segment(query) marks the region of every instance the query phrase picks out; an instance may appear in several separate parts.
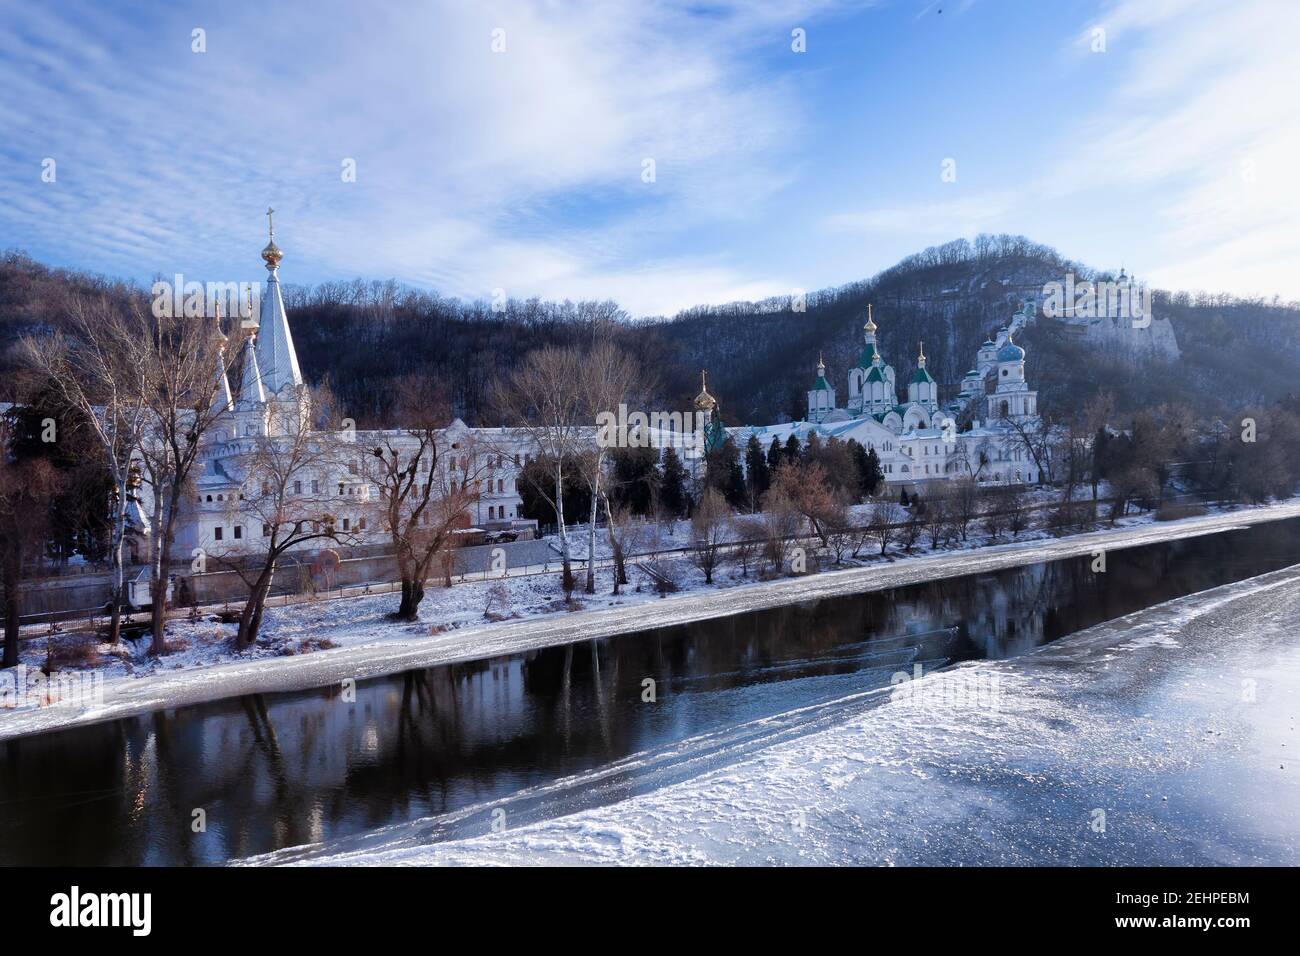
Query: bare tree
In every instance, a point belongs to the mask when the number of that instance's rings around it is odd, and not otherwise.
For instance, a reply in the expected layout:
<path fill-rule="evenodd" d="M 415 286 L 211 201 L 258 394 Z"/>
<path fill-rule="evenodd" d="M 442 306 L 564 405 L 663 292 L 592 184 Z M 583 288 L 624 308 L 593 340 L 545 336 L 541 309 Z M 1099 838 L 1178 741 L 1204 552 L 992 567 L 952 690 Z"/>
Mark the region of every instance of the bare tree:
<path fill-rule="evenodd" d="M 1007 509 L 1006 524 L 1007 530 L 1014 538 L 1018 539 L 1019 535 L 1030 528 L 1032 524 L 1032 516 L 1027 504 L 1027 498 L 1021 490 L 1013 488 L 1002 498 L 1001 506 Z"/>
<path fill-rule="evenodd" d="M 563 568 L 563 586 L 566 596 L 571 595 L 574 585 L 571 550 L 563 506 L 563 492 L 566 464 L 573 460 L 580 447 L 583 430 L 583 397 L 578 386 L 583 371 L 581 354 L 575 349 L 549 346 L 529 354 L 507 379 L 499 379 L 491 389 L 491 403 L 503 422 L 528 441 L 549 466 L 552 482 L 534 483 L 527 468 L 520 472 L 554 510 L 560 539 Z"/>
<path fill-rule="evenodd" d="M 628 404 L 641 389 L 641 372 L 638 363 L 630 356 L 607 341 L 601 341 L 581 358 L 581 374 L 573 386 L 579 390 L 583 413 L 590 421 L 590 428 L 579 431 L 576 460 L 580 474 L 589 489 L 590 503 L 585 591 L 589 594 L 595 594 L 596 522 L 608 466 L 609 449 L 618 446 L 618 439 L 631 437 L 606 434 L 608 430 L 596 428 L 598 417 L 604 415 L 618 416 L 619 404 Z"/>
<path fill-rule="evenodd" d="M 1036 467 L 1040 481 L 1049 483 L 1055 480 L 1054 469 L 1055 463 L 1053 454 L 1056 441 L 1054 425 L 1045 417 L 1037 416 L 1027 419 L 1016 417 L 1004 416 L 999 423 L 1011 430 L 1011 448 L 1024 448 Z"/>
<path fill-rule="evenodd" d="M 627 559 L 642 543 L 644 526 L 632 520 L 630 509 L 627 505 L 612 505 L 608 493 L 602 493 L 601 497 L 606 515 L 606 531 L 613 561 L 613 594 L 618 596 L 621 587 L 628 584 L 627 571 Z"/>
<path fill-rule="evenodd" d="M 24 582 L 42 555 L 50 499 L 57 491 L 57 473 L 49 462 L 38 458 L 19 461 L 13 453 L 9 423 L 0 417 L 0 581 L 4 596 L 4 644 L 0 667 L 12 667 L 18 663 L 18 647 Z"/>
<path fill-rule="evenodd" d="M 200 317 L 154 317 L 145 355 L 149 380 L 146 393 L 147 413 L 139 457 L 142 476 L 152 489 L 153 516 L 150 524 L 151 632 L 151 652 L 158 656 L 166 652 L 164 631 L 167 603 L 167 582 L 177 519 L 191 490 L 191 477 L 206 436 L 230 408 L 227 378 L 229 367 L 219 313 L 215 321 Z"/>
<path fill-rule="evenodd" d="M 947 542 L 950 536 L 954 532 L 953 503 L 947 495 L 941 492 L 935 492 L 925 502 L 922 523 L 931 548 L 936 549 Z"/>
<path fill-rule="evenodd" d="M 960 478 L 947 483 L 945 491 L 952 528 L 963 542 L 967 541 L 970 529 L 980 514 L 981 508 L 981 496 L 979 486 L 972 478 Z"/>
<path fill-rule="evenodd" d="M 859 529 L 854 526 L 852 513 L 846 502 L 838 496 L 825 517 L 824 525 L 827 543 L 835 557 L 836 564 L 842 564 L 845 556 L 860 546 L 861 535 Z"/>
<path fill-rule="evenodd" d="M 747 577 L 750 565 L 758 552 L 764 533 L 764 523 L 761 518 L 752 515 L 733 518 L 732 537 L 735 542 L 732 551 L 732 559 L 740 565 L 742 577 Z"/>
<path fill-rule="evenodd" d="M 403 591 L 395 619 L 415 621 L 435 559 L 455 541 L 454 533 L 465 525 L 480 494 L 480 483 L 489 463 L 499 456 L 495 449 L 480 444 L 468 431 L 456 433 L 447 431 L 445 405 L 427 380 L 411 377 L 400 386 L 399 406 L 406 421 L 414 423 L 402 431 L 381 433 L 362 470 L 378 486 L 380 509 L 396 555 Z"/>
<path fill-rule="evenodd" d="M 781 465 L 772 477 L 772 487 L 782 497 L 788 500 L 807 521 L 824 546 L 828 544 L 828 524 L 834 520 L 840 503 L 828 479 L 824 466 L 818 462 L 811 461 L 800 463 L 787 462 Z"/>
<path fill-rule="evenodd" d="M 23 363 L 49 387 L 54 395 L 86 422 L 115 491 L 111 500 L 109 553 L 112 571 L 109 642 L 118 641 L 124 592 L 124 544 L 128 530 L 128 514 L 133 499 L 132 472 L 149 419 L 151 327 L 140 302 L 121 308 L 105 298 L 76 297 L 69 301 L 69 332 L 24 339 L 20 347 Z"/>
<path fill-rule="evenodd" d="M 804 517 L 785 489 L 774 484 L 764 497 L 761 515 L 764 539 L 763 552 L 768 561 L 773 574 L 781 573 L 795 539 L 802 529 Z"/>
<path fill-rule="evenodd" d="M 906 512 L 898 503 L 891 500 L 879 500 L 872 507 L 867 526 L 872 536 L 880 546 L 880 554 L 884 556 L 890 543 L 898 536 L 898 526 L 906 517 Z"/>
<path fill-rule="evenodd" d="M 691 561 L 705 576 L 705 584 L 712 584 L 714 573 L 725 559 L 724 545 L 727 540 L 732 518 L 731 510 L 721 495 L 715 489 L 707 488 L 704 493 L 692 516 Z"/>
<path fill-rule="evenodd" d="M 251 518 L 250 540 L 261 540 L 260 549 L 250 558 L 238 552 L 211 555 L 216 562 L 235 571 L 249 591 L 240 618 L 235 646 L 243 650 L 258 638 L 266 601 L 280 560 L 288 552 L 311 542 L 354 543 L 362 515 L 342 517 L 337 514 L 341 502 L 357 496 L 331 495 L 336 475 L 342 472 L 345 456 L 356 448 L 343 442 L 338 432 L 312 430 L 309 419 L 294 404 L 270 402 L 270 434 L 244 439 L 252 444 L 243 460 L 242 493 L 231 502 L 232 517 Z"/>

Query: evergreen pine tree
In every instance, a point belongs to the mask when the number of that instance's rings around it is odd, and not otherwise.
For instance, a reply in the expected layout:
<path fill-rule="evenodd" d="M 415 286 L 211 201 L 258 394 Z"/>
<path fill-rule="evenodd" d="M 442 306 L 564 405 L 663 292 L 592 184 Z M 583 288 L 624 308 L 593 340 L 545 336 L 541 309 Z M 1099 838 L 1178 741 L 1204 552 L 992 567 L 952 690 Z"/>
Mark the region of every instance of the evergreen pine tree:
<path fill-rule="evenodd" d="M 751 435 L 746 445 L 745 462 L 745 467 L 749 496 L 755 502 L 759 501 L 770 485 L 770 474 L 767 461 L 764 456 L 761 444 L 756 435 Z"/>
<path fill-rule="evenodd" d="M 866 452 L 860 475 L 861 486 L 866 494 L 874 495 L 879 492 L 885 480 L 879 457 L 873 447 Z"/>
<path fill-rule="evenodd" d="M 670 446 L 665 449 L 662 464 L 662 478 L 659 491 L 659 506 L 666 517 L 679 518 L 685 509 L 686 499 L 686 474 L 681 460 L 674 448 Z"/>
<path fill-rule="evenodd" d="M 778 438 L 774 436 L 769 447 L 767 454 L 767 462 L 769 479 L 777 471 L 784 459 L 784 454 Z"/>

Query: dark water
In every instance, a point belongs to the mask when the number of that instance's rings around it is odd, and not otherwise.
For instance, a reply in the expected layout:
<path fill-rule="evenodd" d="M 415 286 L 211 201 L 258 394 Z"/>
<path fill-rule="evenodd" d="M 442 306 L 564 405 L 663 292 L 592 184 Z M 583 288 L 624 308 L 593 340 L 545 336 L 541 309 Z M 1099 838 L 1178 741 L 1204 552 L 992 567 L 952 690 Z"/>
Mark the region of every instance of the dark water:
<path fill-rule="evenodd" d="M 232 699 L 0 743 L 0 864 L 206 864 L 370 831 L 378 827 L 437 814 L 449 815 L 428 825 L 426 838 L 486 829 L 491 823 L 476 805 L 534 787 L 511 804 L 512 824 L 609 801 L 695 773 L 739 753 L 836 719 L 837 709 L 920 663 L 927 670 L 962 659 L 1011 656 L 1080 629 L 1173 598 L 1300 562 L 1300 520 L 1108 553 L 1106 573 L 1094 574 L 1086 557 L 798 605 L 473 663 L 403 673 L 358 684 L 355 702 L 344 702 L 339 688 Z M 206 832 L 192 832 L 193 811 L 206 813 Z M 644 701 L 646 679 L 655 681 L 655 702 Z"/>

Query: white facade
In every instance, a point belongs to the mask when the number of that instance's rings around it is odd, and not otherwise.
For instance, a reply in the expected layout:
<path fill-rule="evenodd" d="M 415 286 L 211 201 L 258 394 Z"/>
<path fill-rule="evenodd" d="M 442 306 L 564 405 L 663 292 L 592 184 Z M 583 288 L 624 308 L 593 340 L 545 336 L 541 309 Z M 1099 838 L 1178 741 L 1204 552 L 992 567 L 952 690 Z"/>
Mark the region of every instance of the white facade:
<path fill-rule="evenodd" d="M 390 539 L 382 515 L 380 493 L 367 464 L 375 448 L 414 448 L 419 439 L 399 429 L 384 432 L 347 430 L 341 421 L 338 432 L 311 432 L 311 408 L 279 287 L 278 265 L 283 255 L 272 240 L 262 252 L 269 273 L 255 337 L 245 341 L 238 393 L 233 393 L 222 365 L 216 400 L 224 411 L 204 436 L 195 468 L 192 492 L 179 516 L 174 554 L 180 559 L 199 553 L 222 557 L 263 552 L 270 530 L 254 500 L 263 498 L 258 489 L 247 487 L 249 462 L 267 440 L 286 444 L 305 431 L 320 436 L 318 445 L 332 451 L 292 477 L 290 495 L 333 518 L 335 528 L 350 546 L 385 545 Z M 507 528 L 520 519 L 519 470 L 528 457 L 524 440 L 504 429 L 471 429 L 458 419 L 445 428 L 437 448 L 439 480 L 473 481 L 477 492 L 467 515 L 469 525 L 489 530 Z M 302 543 L 302 551 L 335 546 L 329 539 L 319 538 Z M 426 475 L 431 464 L 426 458 L 419 466 Z"/>
<path fill-rule="evenodd" d="M 1025 351 L 1012 338 L 1028 321 L 1029 311 L 1019 313 L 976 351 L 975 366 L 962 378 L 959 396 L 945 407 L 939 404 L 938 384 L 927 370 L 923 346 L 919 344 L 915 371 L 908 384 L 906 401 L 899 401 L 894 368 L 880 354 L 874 322 L 869 305 L 863 347 L 858 364 L 848 372 L 848 398 L 845 409 L 835 407 L 835 392 L 825 377 L 825 365 L 819 362 L 814 388 L 808 390 L 808 413 L 806 421 L 777 425 L 728 429 L 740 445 L 755 434 L 766 447 L 774 437 L 783 445 L 793 433 L 802 443 L 815 432 L 823 439 L 855 440 L 878 455 L 887 482 L 904 483 L 970 477 L 987 484 L 1030 484 L 1039 480 L 1038 470 L 1018 430 L 1037 423 L 1037 393 L 1029 388 L 1025 370 Z M 965 432 L 957 431 L 957 418 L 969 415 L 973 425 Z"/>

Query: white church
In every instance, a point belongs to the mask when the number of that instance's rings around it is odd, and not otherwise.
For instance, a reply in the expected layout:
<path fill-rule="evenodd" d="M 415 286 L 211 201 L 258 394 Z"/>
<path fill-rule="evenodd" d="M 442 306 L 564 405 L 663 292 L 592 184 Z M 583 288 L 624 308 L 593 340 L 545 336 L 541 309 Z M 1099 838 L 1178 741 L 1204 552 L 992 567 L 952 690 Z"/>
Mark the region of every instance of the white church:
<path fill-rule="evenodd" d="M 224 357 L 216 369 L 219 416 L 202 438 L 192 497 L 179 517 L 175 552 L 178 556 L 196 553 L 230 557 L 262 551 L 271 530 L 252 501 L 258 490 L 248 488 L 250 458 L 267 438 L 288 441 L 290 436 L 310 431 L 311 408 L 281 293 L 278 267 L 283 257 L 272 233 L 261 254 L 269 274 L 261 300 L 257 329 L 244 342 L 238 389 L 231 389 Z M 315 432 L 332 451 L 294 477 L 292 493 L 332 517 L 336 531 L 352 546 L 385 545 L 391 540 L 381 518 L 378 488 L 367 472 L 367 458 L 376 446 L 413 447 L 417 440 L 400 429 L 377 432 L 340 429 L 334 434 Z M 520 516 L 519 469 L 531 449 L 509 429 L 487 428 L 470 429 L 458 418 L 445 429 L 438 451 L 439 480 L 473 482 L 476 492 L 464 525 L 489 531 L 534 529 L 536 523 Z M 134 512 L 136 525 L 148 524 L 149 504 L 142 501 Z M 328 539 L 305 541 L 302 551 L 330 546 Z M 427 474 L 429 461 L 420 466 Z"/>
<path fill-rule="evenodd" d="M 802 444 L 814 433 L 822 439 L 854 440 L 878 455 L 886 482 L 908 485 L 967 477 L 987 485 L 1031 484 L 1039 480 L 1038 469 L 1021 436 L 1023 431 L 1037 422 L 1037 393 L 1029 387 L 1025 372 L 1025 350 L 1014 342 L 1014 336 L 1030 319 L 1029 306 L 979 348 L 974 366 L 963 378 L 958 398 L 940 407 L 937 383 L 927 369 L 923 344 L 919 344 L 915 370 L 906 387 L 906 400 L 900 403 L 895 368 L 881 356 L 870 304 L 858 364 L 848 371 L 845 407 L 838 406 L 836 389 L 827 378 L 824 361 L 819 360 L 812 388 L 807 391 L 807 420 L 784 424 L 726 429 L 741 448 L 753 434 L 766 448 L 774 438 L 783 444 L 794 434 Z M 958 431 L 958 419 L 970 418 L 970 429 Z"/>

